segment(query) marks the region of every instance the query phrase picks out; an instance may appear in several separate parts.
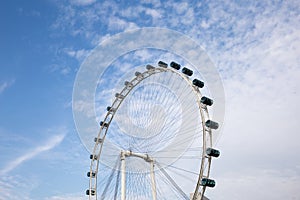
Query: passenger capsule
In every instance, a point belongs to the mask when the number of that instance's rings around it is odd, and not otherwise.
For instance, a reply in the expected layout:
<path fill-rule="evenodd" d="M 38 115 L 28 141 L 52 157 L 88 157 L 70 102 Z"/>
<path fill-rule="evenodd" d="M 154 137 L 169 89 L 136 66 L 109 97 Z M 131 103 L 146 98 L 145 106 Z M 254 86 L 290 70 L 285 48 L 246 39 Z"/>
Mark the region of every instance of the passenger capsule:
<path fill-rule="evenodd" d="M 219 125 L 218 123 L 211 120 L 207 120 L 205 123 L 205 125 L 209 128 L 214 129 L 218 129 Z"/>
<path fill-rule="evenodd" d="M 124 83 L 126 87 L 130 87 L 129 88 L 133 87 L 133 84 L 131 82 L 127 81 L 124 82 L 126 83 Z"/>
<path fill-rule="evenodd" d="M 116 93 L 115 96 L 117 98 L 122 98 L 120 99 L 124 98 L 124 95 L 120 94 L 121 93 Z"/>
<path fill-rule="evenodd" d="M 203 96 L 200 101 L 201 103 L 206 105 L 211 106 L 213 104 L 213 100 L 207 97 Z"/>
<path fill-rule="evenodd" d="M 219 157 L 220 155 L 220 151 L 212 148 L 207 148 L 206 150 L 206 154 L 209 156 L 215 157 Z"/>
<path fill-rule="evenodd" d="M 162 61 L 159 61 L 158 64 L 158 66 L 165 68 L 169 67 L 168 66 L 168 64 Z"/>
<path fill-rule="evenodd" d="M 108 127 L 108 124 L 103 122 L 102 120 L 100 123 L 100 126 Z"/>
<path fill-rule="evenodd" d="M 95 172 L 90 173 L 92 172 L 87 172 L 87 177 L 90 177 L 95 178 L 96 174 Z"/>
<path fill-rule="evenodd" d="M 94 142 L 102 143 L 103 139 L 95 137 L 94 140 Z"/>
<path fill-rule="evenodd" d="M 153 66 L 148 64 L 147 66 L 146 64 L 146 69 L 149 70 L 154 70 L 156 68 L 154 67 Z"/>
<path fill-rule="evenodd" d="M 97 160 L 97 155 L 95 155 L 91 154 L 90 157 L 91 161 L 93 158 L 93 160 Z"/>
<path fill-rule="evenodd" d="M 201 81 L 197 79 L 194 79 L 193 82 L 194 85 L 200 88 L 203 88 L 204 86 L 204 82 Z"/>
<path fill-rule="evenodd" d="M 109 111 L 114 112 L 116 110 L 110 106 L 108 106 L 106 110 Z"/>
<path fill-rule="evenodd" d="M 181 65 L 175 62 L 171 62 L 170 65 L 171 67 L 177 70 L 179 70 L 181 67 Z"/>
<path fill-rule="evenodd" d="M 188 76 L 192 76 L 193 75 L 193 71 L 185 67 L 182 69 L 182 73 L 186 74 Z"/>
<path fill-rule="evenodd" d="M 143 77 L 143 74 L 140 72 L 135 72 L 135 76 L 139 77 Z"/>
<path fill-rule="evenodd" d="M 202 186 L 213 187 L 215 187 L 216 184 L 214 180 L 206 178 L 202 178 L 201 183 Z"/>
<path fill-rule="evenodd" d="M 95 194 L 95 190 L 91 189 L 92 190 L 86 190 L 86 195 L 90 195 L 94 196 Z"/>

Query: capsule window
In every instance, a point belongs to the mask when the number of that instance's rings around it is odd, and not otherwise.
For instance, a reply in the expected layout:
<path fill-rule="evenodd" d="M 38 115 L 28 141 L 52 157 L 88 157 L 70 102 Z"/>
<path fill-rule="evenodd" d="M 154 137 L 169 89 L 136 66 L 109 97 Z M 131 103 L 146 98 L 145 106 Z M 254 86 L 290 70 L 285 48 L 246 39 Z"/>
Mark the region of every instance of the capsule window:
<path fill-rule="evenodd" d="M 175 62 L 171 62 L 170 65 L 171 67 L 177 70 L 179 70 L 181 67 L 181 65 Z"/>
<path fill-rule="evenodd" d="M 143 74 L 140 72 L 135 72 L 135 76 L 142 77 L 143 77 Z"/>
<path fill-rule="evenodd" d="M 103 141 L 103 139 L 99 138 L 95 137 L 97 138 L 94 138 L 94 142 L 102 143 Z"/>
<path fill-rule="evenodd" d="M 204 177 L 201 181 L 201 184 L 202 186 L 213 187 L 215 186 L 215 181 L 211 179 L 205 178 Z"/>
<path fill-rule="evenodd" d="M 207 148 L 206 153 L 208 156 L 217 157 L 221 156 L 220 155 L 220 151 L 212 148 Z"/>
<path fill-rule="evenodd" d="M 126 87 L 130 88 L 134 86 L 133 85 L 131 82 L 128 81 L 124 81 L 126 82 L 124 83 Z"/>
<path fill-rule="evenodd" d="M 96 174 L 95 172 L 87 172 L 87 177 L 90 177 L 95 178 Z"/>
<path fill-rule="evenodd" d="M 193 81 L 193 85 L 198 86 L 196 87 L 203 88 L 204 86 L 204 82 L 201 81 L 197 79 L 194 79 Z"/>
<path fill-rule="evenodd" d="M 213 104 L 213 100 L 207 97 L 203 96 L 200 101 L 201 103 L 206 105 L 211 106 Z"/>
<path fill-rule="evenodd" d="M 115 96 L 117 98 L 122 98 L 120 99 L 124 98 L 124 95 L 120 94 L 121 93 L 116 93 Z"/>
<path fill-rule="evenodd" d="M 86 195 L 90 195 L 94 196 L 95 194 L 95 190 L 91 189 L 92 190 L 86 190 Z"/>
<path fill-rule="evenodd" d="M 109 106 L 108 106 L 106 110 L 109 111 L 114 112 L 115 110 L 115 109 Z"/>
<path fill-rule="evenodd" d="M 165 68 L 169 67 L 168 66 L 168 64 L 162 61 L 159 61 L 158 64 L 158 66 Z"/>
<path fill-rule="evenodd" d="M 209 128 L 214 129 L 218 129 L 219 125 L 218 123 L 211 120 L 207 120 L 205 123 L 205 125 Z"/>
<path fill-rule="evenodd" d="M 90 159 L 97 160 L 97 155 L 95 155 L 91 154 L 90 157 Z"/>
<path fill-rule="evenodd" d="M 104 127 L 108 127 L 108 124 L 103 122 L 102 120 L 100 123 L 101 128 L 103 126 Z"/>
<path fill-rule="evenodd" d="M 193 71 L 189 69 L 184 67 L 182 70 L 182 74 L 183 73 L 188 76 L 192 76 L 193 75 Z"/>
<path fill-rule="evenodd" d="M 154 67 L 153 66 L 148 64 L 147 66 L 146 64 L 146 69 L 149 70 L 154 70 L 156 68 Z"/>

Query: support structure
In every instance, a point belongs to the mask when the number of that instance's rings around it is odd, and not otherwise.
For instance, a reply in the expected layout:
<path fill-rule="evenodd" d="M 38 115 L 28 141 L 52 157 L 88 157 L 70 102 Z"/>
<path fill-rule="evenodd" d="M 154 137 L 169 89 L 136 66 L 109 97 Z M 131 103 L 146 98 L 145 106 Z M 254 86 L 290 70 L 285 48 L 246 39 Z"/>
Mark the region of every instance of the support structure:
<path fill-rule="evenodd" d="M 154 200 L 158 199 L 156 197 L 156 185 L 155 181 L 154 168 L 154 162 L 152 159 L 150 162 L 150 172 L 151 180 L 152 190 L 152 194 L 153 200 Z"/>
<path fill-rule="evenodd" d="M 125 200 L 126 198 L 126 168 L 125 163 L 126 165 L 125 160 L 125 152 L 123 151 L 121 151 L 121 157 L 120 155 L 121 163 L 121 200 Z"/>
<path fill-rule="evenodd" d="M 126 163 L 125 158 L 131 156 L 141 158 L 150 163 L 150 174 L 151 180 L 152 196 L 152 200 L 157 200 L 156 186 L 154 168 L 154 164 L 155 162 L 153 158 L 149 157 L 149 154 L 135 153 L 131 151 L 121 151 L 120 157 L 121 163 L 121 200 L 126 200 Z"/>

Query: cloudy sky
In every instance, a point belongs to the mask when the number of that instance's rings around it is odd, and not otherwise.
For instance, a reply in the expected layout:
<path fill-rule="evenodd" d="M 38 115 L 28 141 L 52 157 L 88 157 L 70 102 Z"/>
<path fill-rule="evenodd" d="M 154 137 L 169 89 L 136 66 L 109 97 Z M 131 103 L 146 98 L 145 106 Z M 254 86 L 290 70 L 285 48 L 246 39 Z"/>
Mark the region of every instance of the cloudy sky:
<path fill-rule="evenodd" d="M 84 192 L 88 185 L 88 181 L 85 175 L 89 167 L 89 153 L 79 139 L 73 120 L 72 111 L 72 91 L 77 71 L 89 52 L 101 42 L 118 33 L 144 27 L 160 27 L 175 30 L 191 38 L 203 47 L 216 66 L 222 79 L 226 98 L 225 105 L 226 111 L 222 134 L 216 145 L 221 151 L 221 157 L 213 162 L 212 176 L 217 180 L 217 187 L 207 190 L 207 196 L 216 200 L 239 199 L 300 199 L 300 158 L 298 154 L 300 138 L 298 128 L 299 124 L 300 100 L 300 2 L 295 0 L 281 1 L 164 1 L 156 0 L 128 1 L 64 0 L 0 1 L 0 23 L 1 27 L 0 48 L 0 199 L 31 199 L 35 200 L 86 199 Z"/>

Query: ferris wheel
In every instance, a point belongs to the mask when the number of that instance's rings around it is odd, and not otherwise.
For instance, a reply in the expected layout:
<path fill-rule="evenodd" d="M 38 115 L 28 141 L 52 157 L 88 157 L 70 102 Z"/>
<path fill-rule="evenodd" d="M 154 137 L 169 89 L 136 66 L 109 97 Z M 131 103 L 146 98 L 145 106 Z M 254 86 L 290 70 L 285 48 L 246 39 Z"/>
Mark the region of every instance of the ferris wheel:
<path fill-rule="evenodd" d="M 135 76 L 129 81 L 125 81 L 123 88 L 116 94 L 113 103 L 107 107 L 107 112 L 104 118 L 100 123 L 100 129 L 94 140 L 95 144 L 91 156 L 90 171 L 86 174 L 89 178 L 89 188 L 86 192 L 90 200 L 97 199 L 144 200 L 148 199 L 155 200 L 174 200 L 178 199 L 195 200 L 203 200 L 206 187 L 215 187 L 215 181 L 210 178 L 211 161 L 213 157 L 219 157 L 220 152 L 212 147 L 213 135 L 213 130 L 218 128 L 219 124 L 210 118 L 208 107 L 213 105 L 213 100 L 201 94 L 200 90 L 204 87 L 204 82 L 196 78 L 192 78 L 193 71 L 174 62 L 168 64 L 159 60 L 157 68 L 148 64 L 144 72 L 135 72 Z"/>

